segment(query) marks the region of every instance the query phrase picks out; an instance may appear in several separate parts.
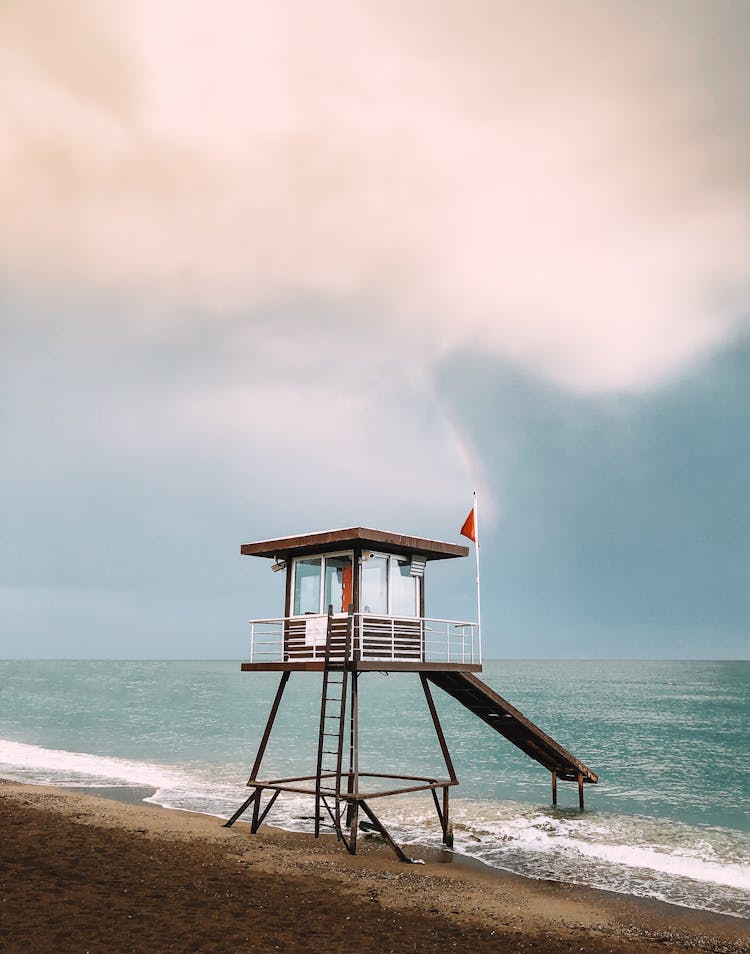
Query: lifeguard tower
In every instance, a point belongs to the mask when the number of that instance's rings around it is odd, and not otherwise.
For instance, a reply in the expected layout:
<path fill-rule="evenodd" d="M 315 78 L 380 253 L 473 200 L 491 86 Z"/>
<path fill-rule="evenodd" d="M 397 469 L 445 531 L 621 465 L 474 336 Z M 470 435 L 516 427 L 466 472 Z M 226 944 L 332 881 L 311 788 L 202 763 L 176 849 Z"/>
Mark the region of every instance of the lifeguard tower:
<path fill-rule="evenodd" d="M 355 854 L 361 813 L 368 817 L 370 828 L 379 831 L 401 860 L 409 861 L 370 806 L 375 799 L 425 790 L 431 792 L 445 844 L 452 845 L 449 792 L 458 782 L 430 688 L 431 683 L 451 695 L 491 727 L 551 772 L 553 805 L 557 800 L 557 779 L 576 781 L 583 810 L 583 784 L 597 782 L 599 777 L 474 675 L 482 670 L 480 634 L 476 622 L 425 618 L 425 574 L 430 561 L 467 557 L 466 546 L 359 527 L 243 544 L 241 553 L 273 560 L 272 569 L 286 574 L 284 615 L 278 619 L 250 620 L 250 660 L 241 664 L 244 672 L 277 671 L 282 674 L 247 785 L 253 791 L 226 824 L 228 828 L 251 808 L 251 832 L 257 832 L 281 792 L 306 793 L 315 798 L 315 836 L 319 836 L 322 819 L 328 817 L 338 838 L 351 854 Z M 419 677 L 445 765 L 446 777 L 383 774 L 359 768 L 358 679 L 367 672 L 413 672 Z M 262 779 L 258 773 L 291 672 L 322 672 L 322 688 L 315 774 L 278 779 Z"/>

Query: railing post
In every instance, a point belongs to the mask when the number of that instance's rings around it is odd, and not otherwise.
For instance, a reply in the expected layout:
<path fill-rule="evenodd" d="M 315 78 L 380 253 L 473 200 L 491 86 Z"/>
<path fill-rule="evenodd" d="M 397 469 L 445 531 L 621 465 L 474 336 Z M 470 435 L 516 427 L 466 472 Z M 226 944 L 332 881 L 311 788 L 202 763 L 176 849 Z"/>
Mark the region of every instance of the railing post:
<path fill-rule="evenodd" d="M 251 627 L 250 646 L 250 662 L 254 662 L 254 635 L 255 625 L 253 621 L 250 622 Z"/>

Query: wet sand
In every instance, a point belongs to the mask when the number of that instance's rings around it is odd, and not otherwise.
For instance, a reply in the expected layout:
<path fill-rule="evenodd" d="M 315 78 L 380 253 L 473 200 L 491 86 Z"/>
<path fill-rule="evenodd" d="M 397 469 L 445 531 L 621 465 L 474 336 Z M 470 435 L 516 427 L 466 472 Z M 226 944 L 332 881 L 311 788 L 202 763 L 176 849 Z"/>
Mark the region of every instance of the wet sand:
<path fill-rule="evenodd" d="M 446 951 L 603 952 L 641 954 L 648 952 L 705 951 L 750 954 L 750 922 L 553 882 L 537 882 L 469 863 L 441 864 L 425 853 L 426 865 L 403 866 L 382 846 L 364 841 L 361 854 L 352 859 L 330 836 L 319 840 L 266 828 L 253 837 L 243 823 L 227 831 L 216 818 L 103 798 L 79 791 L 0 782 L 0 951 L 22 954 L 41 952 L 240 952 L 305 951 L 418 952 Z"/>

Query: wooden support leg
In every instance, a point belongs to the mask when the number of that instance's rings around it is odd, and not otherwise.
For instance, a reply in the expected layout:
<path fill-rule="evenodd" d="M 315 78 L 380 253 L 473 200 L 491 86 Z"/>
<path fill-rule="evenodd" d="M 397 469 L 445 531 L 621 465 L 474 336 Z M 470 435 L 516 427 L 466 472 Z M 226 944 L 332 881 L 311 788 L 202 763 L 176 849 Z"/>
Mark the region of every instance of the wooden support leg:
<path fill-rule="evenodd" d="M 445 764 L 452 782 L 457 782 L 457 778 L 431 692 L 427 678 L 424 674 L 420 672 L 420 680 L 443 756 Z M 432 790 L 443 833 L 443 843 L 448 847 L 453 848 L 453 832 L 449 812 L 449 786 L 443 786 L 443 805 L 441 810 L 435 790 Z"/>
<path fill-rule="evenodd" d="M 356 668 L 357 658 L 355 657 L 352 667 L 350 685 L 350 727 L 349 750 L 349 770 L 347 782 L 347 793 L 351 796 L 359 791 L 358 728 L 358 686 L 359 674 Z M 359 801 L 353 797 L 347 800 L 345 823 L 348 828 L 349 835 L 347 847 L 352 855 L 356 854 L 359 813 Z"/>
<path fill-rule="evenodd" d="M 552 785 L 552 805 L 557 807 L 557 772 L 553 769 L 551 773 Z"/>
<path fill-rule="evenodd" d="M 352 818 L 357 810 L 356 801 L 353 799 L 348 799 L 345 816 L 345 824 L 348 828 L 351 824 Z M 353 780 L 350 772 L 347 784 L 347 794 L 351 796 L 353 793 Z"/>
<path fill-rule="evenodd" d="M 437 712 L 429 686 L 427 678 L 423 673 L 420 673 L 420 679 L 425 697 L 427 702 L 435 731 L 440 745 L 445 764 L 452 782 L 457 782 L 457 778 Z"/>
<path fill-rule="evenodd" d="M 286 670 L 282 675 L 272 706 L 255 760 L 247 783 L 249 787 L 257 778 L 257 774 L 259 770 L 276 716 L 290 673 Z M 254 788 L 253 792 L 227 822 L 223 827 L 231 827 L 235 822 L 247 809 L 250 805 L 254 803 L 252 830 L 254 834 L 257 830 L 259 805 L 262 788 Z"/>
<path fill-rule="evenodd" d="M 254 801 L 251 823 L 251 833 L 254 834 L 257 832 L 259 825 L 259 816 L 262 793 L 262 789 L 258 788 L 258 798 Z"/>
<path fill-rule="evenodd" d="M 359 801 L 351 801 L 348 806 L 349 824 L 349 839 L 348 846 L 349 850 L 352 855 L 356 855 L 359 817 Z"/>
<path fill-rule="evenodd" d="M 579 805 L 580 810 L 583 811 L 584 809 L 584 801 L 583 778 L 583 774 L 579 772 L 578 775 L 578 783 Z"/>
<path fill-rule="evenodd" d="M 277 789 L 271 796 L 265 808 L 262 813 L 258 814 L 258 811 L 260 807 L 260 797 L 259 797 L 254 810 L 251 832 L 255 835 L 274 804 L 280 793 Z"/>
<path fill-rule="evenodd" d="M 290 675 L 290 671 L 285 671 L 282 675 L 267 722 L 257 755 L 251 771 L 251 775 L 247 784 L 249 785 L 257 779 L 257 775 L 267 746 L 270 735 L 284 691 Z"/>
<path fill-rule="evenodd" d="M 443 843 L 448 847 L 453 848 L 453 838 L 452 825 L 450 821 L 449 810 L 449 790 L 448 786 L 443 786 L 443 794 L 442 807 L 436 791 L 433 787 L 431 791 L 443 836 Z"/>
<path fill-rule="evenodd" d="M 453 838 L 453 827 L 450 819 L 449 806 L 449 786 L 443 787 L 443 842 L 446 847 L 453 848 L 454 841 Z"/>

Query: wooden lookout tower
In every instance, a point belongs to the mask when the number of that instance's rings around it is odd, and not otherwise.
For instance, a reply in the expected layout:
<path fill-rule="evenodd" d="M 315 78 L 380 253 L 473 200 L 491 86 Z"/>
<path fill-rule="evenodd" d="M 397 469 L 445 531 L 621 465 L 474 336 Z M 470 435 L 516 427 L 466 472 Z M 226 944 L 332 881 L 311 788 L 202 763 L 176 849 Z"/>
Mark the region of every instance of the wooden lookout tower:
<path fill-rule="evenodd" d="M 408 861 L 370 805 L 378 798 L 425 790 L 431 792 L 445 844 L 453 844 L 448 792 L 458 781 L 431 693 L 431 685 L 439 687 L 551 772 L 553 804 L 557 801 L 557 779 L 577 781 L 581 809 L 584 783 L 596 783 L 599 777 L 476 676 L 482 670 L 480 633 L 477 623 L 425 617 L 425 572 L 429 561 L 467 557 L 467 546 L 358 527 L 244 544 L 241 553 L 273 560 L 272 569 L 286 572 L 285 607 L 281 618 L 250 621 L 250 660 L 241 664 L 244 672 L 276 671 L 282 674 L 247 785 L 253 791 L 225 825 L 230 826 L 251 809 L 251 832 L 257 832 L 281 792 L 305 793 L 315 798 L 315 836 L 326 818 L 349 852 L 355 854 L 361 813 L 387 840 L 401 860 Z M 358 680 L 366 672 L 414 672 L 419 677 L 447 772 L 443 778 L 385 774 L 366 770 L 359 765 Z M 277 779 L 260 778 L 261 764 L 291 672 L 323 672 L 315 774 Z"/>

